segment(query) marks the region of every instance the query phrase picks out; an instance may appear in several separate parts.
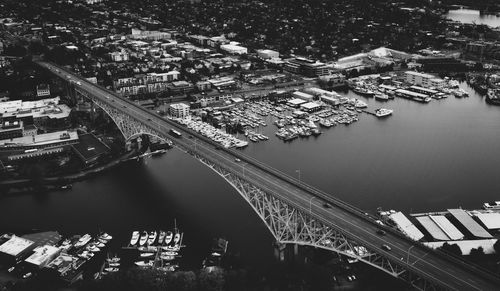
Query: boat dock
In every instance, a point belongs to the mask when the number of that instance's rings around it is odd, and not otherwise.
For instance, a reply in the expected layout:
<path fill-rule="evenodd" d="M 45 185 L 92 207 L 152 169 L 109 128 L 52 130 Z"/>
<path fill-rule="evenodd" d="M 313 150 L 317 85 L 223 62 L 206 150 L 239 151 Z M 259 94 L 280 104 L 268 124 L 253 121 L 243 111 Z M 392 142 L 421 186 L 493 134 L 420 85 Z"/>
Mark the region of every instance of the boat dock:
<path fill-rule="evenodd" d="M 366 109 L 362 109 L 362 112 L 365 113 L 375 116 L 376 116 L 376 113 L 373 111 L 368 110 Z"/>

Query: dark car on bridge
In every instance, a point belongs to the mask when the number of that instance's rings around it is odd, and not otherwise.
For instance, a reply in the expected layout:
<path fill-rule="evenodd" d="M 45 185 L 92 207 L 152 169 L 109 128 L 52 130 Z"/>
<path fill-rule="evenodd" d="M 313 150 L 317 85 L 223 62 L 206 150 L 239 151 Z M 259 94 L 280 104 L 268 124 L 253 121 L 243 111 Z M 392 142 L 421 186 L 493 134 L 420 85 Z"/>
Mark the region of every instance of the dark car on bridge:
<path fill-rule="evenodd" d="M 375 232 L 380 235 L 385 235 L 386 233 L 384 230 L 380 229 L 379 229 Z"/>
<path fill-rule="evenodd" d="M 323 204 L 323 207 L 326 208 L 330 208 L 333 206 L 329 203 L 327 202 Z"/>

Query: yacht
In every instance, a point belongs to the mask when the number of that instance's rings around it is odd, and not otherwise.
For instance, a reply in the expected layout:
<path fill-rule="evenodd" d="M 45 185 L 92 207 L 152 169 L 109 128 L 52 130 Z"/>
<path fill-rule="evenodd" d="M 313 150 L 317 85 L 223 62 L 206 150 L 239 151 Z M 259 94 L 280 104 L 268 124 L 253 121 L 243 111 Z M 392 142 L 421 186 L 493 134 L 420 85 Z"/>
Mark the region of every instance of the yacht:
<path fill-rule="evenodd" d="M 173 233 L 171 231 L 167 231 L 165 238 L 165 244 L 168 244 L 166 245 L 170 244 L 171 240 L 172 242 L 173 237 Z"/>
<path fill-rule="evenodd" d="M 368 96 L 370 97 L 374 95 L 375 93 L 373 91 L 365 89 L 365 88 L 360 87 L 356 87 L 351 90 L 353 91 L 357 94 L 364 96 Z"/>
<path fill-rule="evenodd" d="M 389 96 L 386 94 L 382 93 L 378 93 L 374 95 L 375 99 L 383 101 L 385 101 L 389 100 Z"/>
<path fill-rule="evenodd" d="M 140 236 L 140 235 L 139 231 L 133 231 L 131 240 L 130 241 L 130 245 L 132 246 L 137 244 L 139 240 Z"/>
<path fill-rule="evenodd" d="M 180 240 L 180 233 L 176 232 L 176 233 L 173 240 L 174 242 L 174 244 L 178 244 Z"/>
<path fill-rule="evenodd" d="M 158 244 L 162 244 L 164 240 L 166 234 L 165 231 L 160 231 L 160 233 L 158 239 Z"/>
<path fill-rule="evenodd" d="M 88 243 L 92 238 L 90 234 L 85 234 L 76 242 L 74 246 L 77 248 L 81 247 Z"/>
<path fill-rule="evenodd" d="M 496 201 L 492 203 L 489 203 L 487 202 L 483 204 L 483 208 L 486 210 L 500 210 L 500 201 Z"/>
<path fill-rule="evenodd" d="M 104 234 L 101 234 L 99 238 L 104 240 L 108 241 L 112 239 L 112 236 L 106 233 L 102 233 Z"/>
<path fill-rule="evenodd" d="M 149 262 L 143 261 L 138 261 L 134 263 L 136 265 L 140 267 L 152 267 L 153 265 L 153 261 L 147 261 Z"/>
<path fill-rule="evenodd" d="M 356 99 L 354 103 L 354 106 L 357 108 L 365 108 L 367 107 L 367 103 L 365 103 L 365 102 L 358 99 Z"/>
<path fill-rule="evenodd" d="M 383 117 L 385 117 L 391 115 L 393 112 L 394 111 L 390 109 L 380 108 L 375 110 L 375 115 L 380 118 Z"/>
<path fill-rule="evenodd" d="M 157 236 L 157 232 L 155 231 L 151 231 L 149 235 L 149 237 L 147 241 L 148 246 L 149 245 L 152 245 L 156 240 Z"/>
<path fill-rule="evenodd" d="M 147 242 L 148 238 L 148 233 L 145 231 L 143 231 L 139 241 L 139 245 L 142 246 Z"/>

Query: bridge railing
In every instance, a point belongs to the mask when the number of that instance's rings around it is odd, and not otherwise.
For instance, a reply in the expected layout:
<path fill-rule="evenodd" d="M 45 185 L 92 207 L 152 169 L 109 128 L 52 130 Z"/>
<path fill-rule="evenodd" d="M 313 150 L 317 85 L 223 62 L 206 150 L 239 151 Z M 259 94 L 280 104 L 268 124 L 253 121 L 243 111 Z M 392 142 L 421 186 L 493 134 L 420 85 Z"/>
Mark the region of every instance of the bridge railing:
<path fill-rule="evenodd" d="M 322 199 L 326 202 L 333 203 L 338 207 L 351 213 L 377 227 L 382 227 L 370 216 L 365 214 L 366 212 L 345 202 L 301 181 L 258 160 L 235 150 L 224 148 L 214 141 L 201 135 L 195 131 L 173 121 L 166 119 L 155 112 L 148 110 L 132 101 L 120 96 L 115 92 L 108 89 L 98 84 L 94 84 L 83 78 L 79 78 L 84 82 L 96 87 L 115 97 L 129 104 L 140 111 L 145 112 L 167 123 L 171 126 L 186 132 L 211 145 L 218 148 L 223 151 L 251 164 L 269 174 L 286 181 L 291 184 L 316 197 Z M 441 251 L 436 251 L 426 246 L 421 242 L 412 240 L 400 232 L 390 227 L 384 227 L 385 230 L 398 237 L 409 242 L 422 249 L 433 253 L 451 263 L 459 265 L 467 269 L 476 271 L 476 273 L 486 279 L 491 280 L 499 281 L 500 278 L 494 273 L 464 259 L 449 255 Z M 61 69 L 70 74 L 75 74 L 67 69 L 51 63 Z M 102 100 L 110 105 L 114 105 L 110 102 Z"/>

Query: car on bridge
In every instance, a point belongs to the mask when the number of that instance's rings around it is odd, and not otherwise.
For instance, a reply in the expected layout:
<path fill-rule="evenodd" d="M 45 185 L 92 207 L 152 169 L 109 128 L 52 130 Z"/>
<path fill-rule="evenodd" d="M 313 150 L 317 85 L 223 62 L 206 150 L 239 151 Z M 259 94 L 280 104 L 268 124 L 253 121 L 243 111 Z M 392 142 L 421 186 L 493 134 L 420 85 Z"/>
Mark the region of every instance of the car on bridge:
<path fill-rule="evenodd" d="M 383 250 L 387 251 L 391 251 L 391 247 L 386 244 L 382 244 L 381 247 Z"/>
<path fill-rule="evenodd" d="M 331 208 L 332 206 L 330 203 L 326 202 L 323 204 L 324 209 L 325 208 Z"/>
<path fill-rule="evenodd" d="M 238 158 L 235 158 L 235 162 L 240 162 L 242 161 Z"/>
<path fill-rule="evenodd" d="M 380 229 L 379 229 L 375 232 L 380 235 L 385 235 L 386 233 L 384 230 Z"/>

